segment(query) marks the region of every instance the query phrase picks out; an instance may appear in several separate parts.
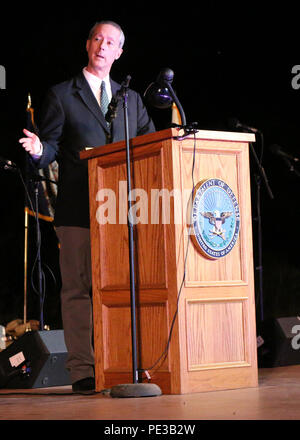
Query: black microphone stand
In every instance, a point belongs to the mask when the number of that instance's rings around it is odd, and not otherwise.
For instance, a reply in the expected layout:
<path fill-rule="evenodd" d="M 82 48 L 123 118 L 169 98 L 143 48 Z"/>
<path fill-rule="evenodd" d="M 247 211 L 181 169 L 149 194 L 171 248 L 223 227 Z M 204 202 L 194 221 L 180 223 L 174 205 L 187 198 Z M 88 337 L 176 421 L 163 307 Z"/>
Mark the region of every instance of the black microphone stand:
<path fill-rule="evenodd" d="M 34 183 L 35 203 L 35 213 L 36 231 L 37 253 L 38 280 L 38 291 L 39 295 L 40 313 L 40 329 L 43 330 L 44 328 L 44 313 L 43 306 L 44 302 L 43 281 L 43 276 L 41 258 L 41 235 L 40 224 L 38 214 L 39 214 L 38 201 L 38 193 L 39 181 L 35 179 Z"/>
<path fill-rule="evenodd" d="M 132 351 L 132 372 L 133 384 L 123 384 L 117 385 L 111 388 L 110 395 L 113 397 L 150 397 L 163 394 L 157 384 L 139 383 L 139 374 L 137 358 L 137 343 L 136 320 L 135 264 L 134 251 L 135 247 L 134 240 L 133 222 L 131 216 L 132 211 L 131 188 L 131 176 L 130 153 L 129 135 L 128 114 L 128 90 L 131 77 L 128 75 L 126 79 L 122 84 L 120 89 L 112 100 L 116 104 L 118 100 L 123 100 L 124 124 L 124 129 L 126 148 L 127 185 L 128 219 L 129 251 L 130 279 L 131 316 L 131 329 Z M 109 123 L 117 115 L 116 108 L 111 113 L 107 119 Z"/>
<path fill-rule="evenodd" d="M 253 146 L 252 142 L 249 142 L 250 150 L 252 154 L 256 164 L 259 172 L 255 173 L 256 193 L 256 203 L 257 217 L 256 219 L 258 227 L 258 265 L 254 268 L 259 274 L 259 295 L 260 311 L 260 315 L 261 323 L 264 319 L 263 291 L 263 273 L 262 250 L 262 232 L 261 209 L 261 179 L 265 182 L 266 189 L 271 199 L 275 199 L 271 189 L 264 169 L 259 159 Z M 240 123 L 236 118 L 230 119 L 230 125 L 233 125 L 235 129 L 240 128 L 243 132 L 258 133 L 261 138 L 261 142 L 262 150 L 263 152 L 264 142 L 263 133 L 259 130 Z"/>
<path fill-rule="evenodd" d="M 41 181 L 48 181 L 57 184 L 57 183 L 40 175 L 37 170 L 36 166 L 31 158 L 27 152 L 26 159 L 26 184 L 20 171 L 19 172 L 23 184 L 25 188 L 26 197 L 35 217 L 36 241 L 36 245 L 37 253 L 36 257 L 38 278 L 38 287 L 37 291 L 39 298 L 40 324 L 40 330 L 44 330 L 44 302 L 45 296 L 43 284 L 44 274 L 42 269 L 41 250 L 41 233 L 39 217 L 39 185 Z M 30 197 L 28 186 L 29 183 L 33 184 L 34 188 L 34 198 L 35 202 L 33 207 Z M 32 172 L 28 171 L 28 167 L 29 163 L 31 164 Z"/>
<path fill-rule="evenodd" d="M 260 318 L 262 323 L 264 319 L 263 293 L 263 273 L 262 250 L 262 231 L 261 208 L 261 196 L 260 198 L 261 190 L 261 178 L 265 183 L 266 188 L 271 199 L 275 199 L 271 189 L 264 169 L 261 162 L 258 158 L 254 148 L 252 142 L 250 142 L 250 149 L 257 165 L 259 171 L 259 175 L 256 174 L 255 178 L 256 182 L 257 190 L 257 213 L 258 235 L 258 265 L 256 269 L 259 273 L 259 287 L 260 309 Z M 263 135 L 259 130 L 258 132 L 261 136 L 262 143 L 263 145 Z"/>

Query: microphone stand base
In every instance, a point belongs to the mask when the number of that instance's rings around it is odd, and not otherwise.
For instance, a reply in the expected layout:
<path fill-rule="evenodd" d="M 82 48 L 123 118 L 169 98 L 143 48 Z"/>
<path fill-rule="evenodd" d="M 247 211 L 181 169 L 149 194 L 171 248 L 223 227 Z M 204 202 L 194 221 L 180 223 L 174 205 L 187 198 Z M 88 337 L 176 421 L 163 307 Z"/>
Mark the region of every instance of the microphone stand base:
<path fill-rule="evenodd" d="M 132 384 L 120 384 L 115 386 L 111 388 L 110 395 L 112 397 L 126 398 L 137 397 L 153 397 L 158 396 L 163 394 L 159 386 L 155 384 L 145 383 L 134 383 Z"/>

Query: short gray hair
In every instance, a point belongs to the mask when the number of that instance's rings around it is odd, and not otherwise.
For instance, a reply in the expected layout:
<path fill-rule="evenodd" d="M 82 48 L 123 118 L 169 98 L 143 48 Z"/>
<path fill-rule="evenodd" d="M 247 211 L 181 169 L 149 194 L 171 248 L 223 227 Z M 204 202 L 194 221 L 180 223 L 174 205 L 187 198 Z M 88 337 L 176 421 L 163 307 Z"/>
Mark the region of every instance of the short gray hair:
<path fill-rule="evenodd" d="M 104 20 L 102 21 L 96 22 L 92 28 L 91 29 L 89 33 L 88 39 L 90 40 L 93 36 L 96 28 L 100 25 L 104 24 L 108 24 L 115 27 L 116 28 L 120 31 L 120 36 L 119 47 L 122 48 L 124 44 L 125 40 L 125 36 L 123 31 L 121 27 L 116 22 L 108 20 Z"/>

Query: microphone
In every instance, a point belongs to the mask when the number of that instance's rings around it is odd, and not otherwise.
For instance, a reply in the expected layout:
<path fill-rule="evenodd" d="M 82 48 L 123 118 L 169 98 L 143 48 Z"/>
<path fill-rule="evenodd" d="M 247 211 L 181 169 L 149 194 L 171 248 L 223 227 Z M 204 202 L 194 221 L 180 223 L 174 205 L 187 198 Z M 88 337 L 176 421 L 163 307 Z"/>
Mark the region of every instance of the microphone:
<path fill-rule="evenodd" d="M 165 86 L 167 82 L 167 84 L 168 84 L 172 82 L 174 77 L 174 71 L 169 68 L 163 68 L 160 72 L 157 78 L 156 82 L 162 86 Z"/>
<path fill-rule="evenodd" d="M 282 147 L 276 144 L 272 144 L 270 148 L 270 151 L 275 154 L 294 161 L 294 162 L 298 162 L 299 160 L 299 158 L 295 157 L 288 153 L 284 152 L 281 148 Z"/>
<path fill-rule="evenodd" d="M 158 75 L 155 82 L 153 82 L 149 85 L 144 93 L 144 96 L 147 102 L 152 106 L 157 108 L 164 109 L 171 107 L 174 101 L 178 109 L 181 117 L 182 126 L 186 126 L 186 118 L 182 107 L 172 87 L 171 83 L 174 77 L 174 73 L 172 69 L 168 68 L 163 68 Z"/>
<path fill-rule="evenodd" d="M 124 95 L 127 90 L 129 87 L 129 83 L 131 79 L 131 75 L 127 75 L 126 79 L 122 82 L 120 89 L 116 92 L 116 94 L 112 96 L 111 102 L 109 104 L 108 109 L 106 113 L 105 118 L 108 123 L 111 123 L 113 119 L 115 119 L 117 115 L 117 111 L 118 103 Z"/>
<path fill-rule="evenodd" d="M 234 118 L 232 118 L 231 121 L 231 125 L 235 128 L 239 128 L 255 133 L 260 132 L 260 130 L 256 128 L 252 127 L 246 125 L 241 123 L 238 119 Z"/>
<path fill-rule="evenodd" d="M 0 167 L 6 170 L 9 169 L 17 169 L 17 165 L 13 162 L 4 158 L 0 157 Z"/>
<path fill-rule="evenodd" d="M 117 96 L 113 95 L 111 100 L 109 104 L 108 109 L 106 113 L 105 118 L 108 123 L 111 123 L 112 120 L 116 118 L 117 114 L 117 108 L 119 100 Z"/>

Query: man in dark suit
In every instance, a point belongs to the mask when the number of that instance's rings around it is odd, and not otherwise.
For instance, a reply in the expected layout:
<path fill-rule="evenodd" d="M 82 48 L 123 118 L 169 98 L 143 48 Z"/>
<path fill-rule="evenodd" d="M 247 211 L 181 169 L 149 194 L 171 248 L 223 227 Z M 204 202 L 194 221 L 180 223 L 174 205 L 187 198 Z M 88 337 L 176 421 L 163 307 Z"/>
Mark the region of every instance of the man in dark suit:
<path fill-rule="evenodd" d="M 87 147 L 99 146 L 124 139 L 124 119 L 121 102 L 116 117 L 110 125 L 106 122 L 105 115 L 109 101 L 121 86 L 110 79 L 109 73 L 113 62 L 121 56 L 123 50 L 124 34 L 119 25 L 110 21 L 96 23 L 90 32 L 86 45 L 89 60 L 88 65 L 78 76 L 51 88 L 45 101 L 39 137 L 27 130 L 23 130 L 26 137 L 20 138 L 20 143 L 32 156 L 40 168 L 44 168 L 55 159 L 59 164 L 59 175 L 55 219 L 56 230 L 60 243 L 60 264 L 62 280 L 61 298 L 64 333 L 68 352 L 67 367 L 70 371 L 73 391 L 87 394 L 93 392 L 95 387 L 94 372 L 94 359 L 92 341 L 91 261 L 90 256 L 89 212 L 88 172 L 87 163 L 79 159 L 79 152 Z M 149 117 L 140 97 L 135 91 L 128 90 L 128 114 L 129 136 L 133 137 L 155 131 L 154 125 Z"/>

